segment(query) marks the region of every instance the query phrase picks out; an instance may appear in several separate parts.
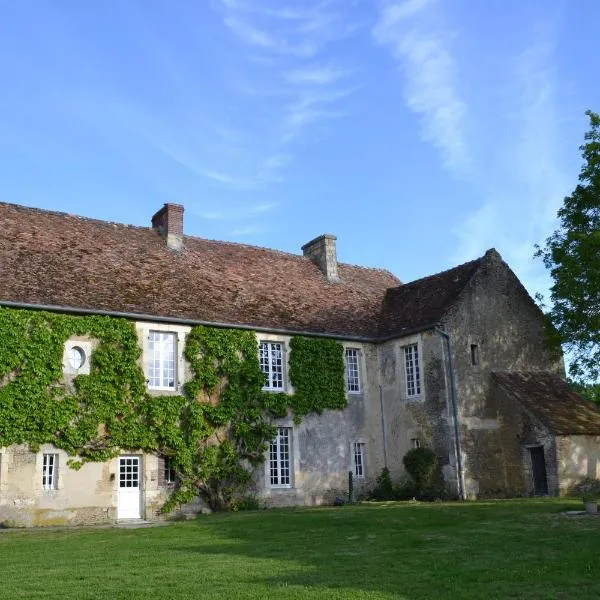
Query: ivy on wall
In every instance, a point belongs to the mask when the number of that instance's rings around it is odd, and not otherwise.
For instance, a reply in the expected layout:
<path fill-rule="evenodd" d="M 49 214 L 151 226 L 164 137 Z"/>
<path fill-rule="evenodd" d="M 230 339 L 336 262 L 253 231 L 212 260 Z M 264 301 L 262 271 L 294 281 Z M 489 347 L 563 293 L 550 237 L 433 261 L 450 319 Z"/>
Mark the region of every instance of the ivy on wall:
<path fill-rule="evenodd" d="M 178 486 L 164 507 L 165 511 L 200 494 L 214 510 L 227 508 L 235 497 L 244 491 L 251 481 L 251 469 L 263 461 L 268 444 L 275 434 L 271 420 L 293 411 L 296 421 L 310 413 L 345 408 L 343 347 L 333 340 L 297 337 L 291 340 L 290 373 L 295 395 L 263 392 L 264 377 L 259 365 L 255 332 L 197 326 L 190 331 L 184 352 L 192 372 L 192 379 L 184 385 L 183 395 L 150 395 L 141 364 L 141 352 L 134 324 L 128 320 L 103 316 L 73 316 L 20 309 L 0 308 L 0 447 L 27 442 L 34 451 L 43 443 L 50 443 L 68 452 L 73 458 L 69 464 L 76 469 L 88 461 L 104 461 L 126 450 L 140 450 L 169 456 L 178 475 Z M 99 341 L 93 353 L 90 374 L 76 376 L 70 385 L 64 380 L 62 362 L 65 342 L 72 336 L 88 336 Z"/>
<path fill-rule="evenodd" d="M 321 414 L 324 409 L 343 409 L 347 404 L 344 383 L 344 351 L 342 345 L 334 340 L 296 336 L 291 339 L 290 346 L 291 351 L 289 364 L 290 378 L 295 391 L 291 399 L 291 404 L 297 423 L 302 416 L 312 413 Z"/>

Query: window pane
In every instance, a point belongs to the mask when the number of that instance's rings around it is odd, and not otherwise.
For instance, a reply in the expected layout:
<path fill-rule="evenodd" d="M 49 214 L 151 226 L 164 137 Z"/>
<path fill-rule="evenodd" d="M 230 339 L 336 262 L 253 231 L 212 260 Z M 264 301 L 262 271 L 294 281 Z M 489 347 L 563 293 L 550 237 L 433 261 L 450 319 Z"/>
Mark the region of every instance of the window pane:
<path fill-rule="evenodd" d="M 346 383 L 348 392 L 360 392 L 359 358 L 359 353 L 358 349 L 348 348 L 345 350 L 346 372 Z"/>

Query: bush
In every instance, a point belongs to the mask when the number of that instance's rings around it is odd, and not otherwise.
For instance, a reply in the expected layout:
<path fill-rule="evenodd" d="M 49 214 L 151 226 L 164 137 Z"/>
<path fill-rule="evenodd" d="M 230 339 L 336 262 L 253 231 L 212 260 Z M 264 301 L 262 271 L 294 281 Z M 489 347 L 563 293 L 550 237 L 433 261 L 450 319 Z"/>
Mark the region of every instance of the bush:
<path fill-rule="evenodd" d="M 439 457 L 429 448 L 421 447 L 409 450 L 403 458 L 404 465 L 407 471 L 413 479 L 417 492 L 420 494 L 430 485 L 439 463 Z"/>
<path fill-rule="evenodd" d="M 389 469 L 386 466 L 376 480 L 376 487 L 369 493 L 369 498 L 373 500 L 396 500 L 394 487 L 391 480 Z"/>
<path fill-rule="evenodd" d="M 260 504 L 259 500 L 256 496 L 248 495 L 232 501 L 231 506 L 231 510 L 235 512 L 238 511 L 255 511 L 260 509 Z"/>

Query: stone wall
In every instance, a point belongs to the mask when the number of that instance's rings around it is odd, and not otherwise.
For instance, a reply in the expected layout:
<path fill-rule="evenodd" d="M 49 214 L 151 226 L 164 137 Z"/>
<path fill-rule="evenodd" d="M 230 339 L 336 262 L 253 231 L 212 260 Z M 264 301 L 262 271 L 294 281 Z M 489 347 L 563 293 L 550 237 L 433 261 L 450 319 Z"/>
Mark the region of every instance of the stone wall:
<path fill-rule="evenodd" d="M 585 478 L 600 479 L 600 436 L 572 435 L 574 436 L 561 436 L 557 437 L 558 468 L 560 485 L 558 492 L 562 495 L 573 493 L 573 488 Z"/>
<path fill-rule="evenodd" d="M 458 301 L 445 316 L 442 326 L 450 335 L 456 376 L 457 397 L 460 414 L 463 461 L 467 494 L 472 497 L 498 495 L 503 489 L 505 494 L 512 494 L 517 482 L 514 475 L 502 475 L 502 465 L 515 464 L 502 458 L 508 441 L 506 437 L 510 429 L 508 422 L 510 415 L 501 413 L 493 395 L 491 372 L 495 370 L 547 370 L 565 376 L 562 358 L 550 350 L 546 341 L 543 315 L 516 277 L 495 251 L 487 253 L 482 265 L 462 293 Z M 478 364 L 473 364 L 471 345 L 477 346 Z"/>

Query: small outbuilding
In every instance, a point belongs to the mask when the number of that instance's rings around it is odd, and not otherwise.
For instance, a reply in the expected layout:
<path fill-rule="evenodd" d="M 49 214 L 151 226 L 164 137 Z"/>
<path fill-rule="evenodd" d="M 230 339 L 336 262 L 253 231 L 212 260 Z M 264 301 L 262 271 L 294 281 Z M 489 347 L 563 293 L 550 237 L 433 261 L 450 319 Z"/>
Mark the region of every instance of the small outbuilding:
<path fill-rule="evenodd" d="M 600 413 L 595 405 L 571 390 L 567 382 L 553 373 L 542 371 L 527 372 L 493 372 L 494 390 L 496 404 L 502 416 L 501 434 L 503 438 L 504 464 L 508 488 L 514 492 L 526 495 L 566 495 L 585 478 L 600 479 Z"/>

